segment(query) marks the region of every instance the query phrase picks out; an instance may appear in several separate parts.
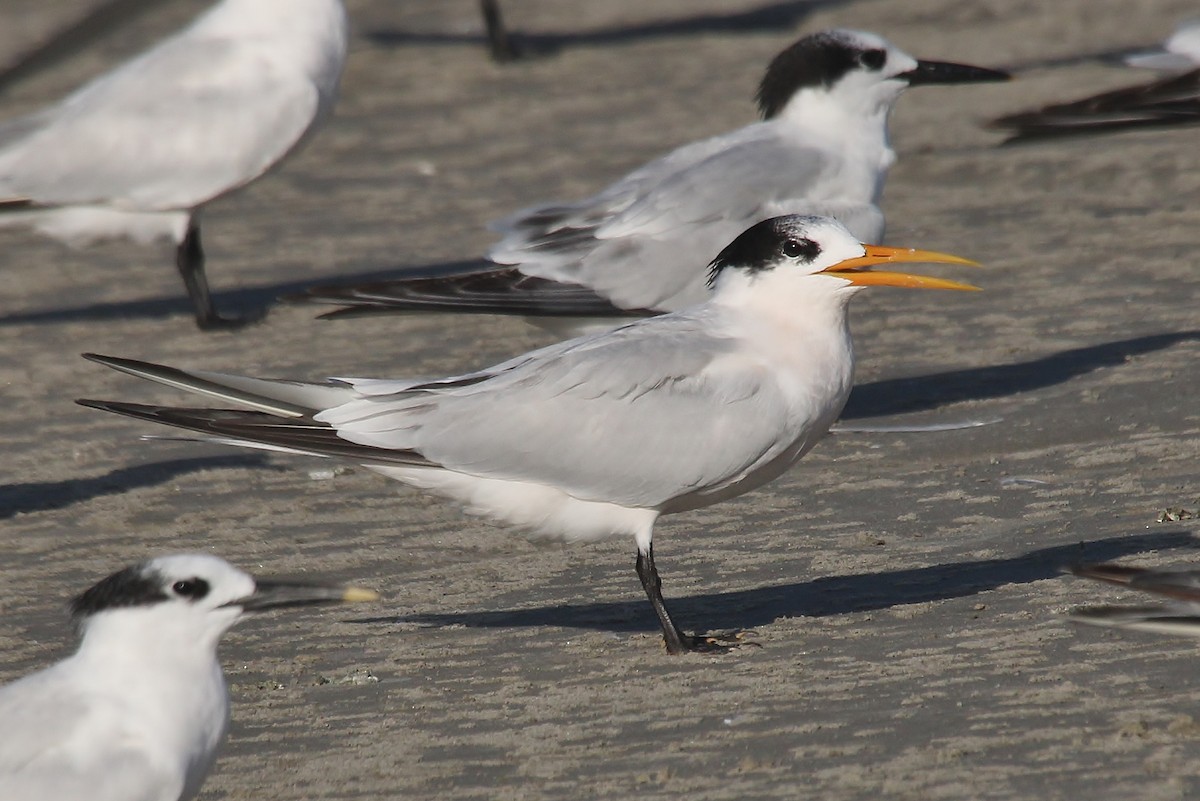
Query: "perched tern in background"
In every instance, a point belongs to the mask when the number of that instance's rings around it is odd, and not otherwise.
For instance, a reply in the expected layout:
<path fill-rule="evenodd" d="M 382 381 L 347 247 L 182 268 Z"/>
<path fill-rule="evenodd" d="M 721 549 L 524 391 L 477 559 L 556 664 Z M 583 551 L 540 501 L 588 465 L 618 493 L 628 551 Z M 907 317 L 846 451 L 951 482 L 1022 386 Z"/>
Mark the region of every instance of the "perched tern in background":
<path fill-rule="evenodd" d="M 143 243 L 169 238 L 176 244 L 176 262 L 202 329 L 240 322 L 219 316 L 213 307 L 205 274 L 198 213 L 204 205 L 259 178 L 297 148 L 333 107 L 347 48 L 347 21 L 341 0 L 223 0 L 185 29 L 133 60 L 90 82 L 55 106 L 0 125 L 0 225 L 29 225 L 50 236 L 77 244 L 123 235 Z"/>
<path fill-rule="evenodd" d="M 706 300 L 704 266 L 731 240 L 757 221 L 789 213 L 834 217 L 861 241 L 875 243 L 883 237 L 884 219 L 878 203 L 887 170 L 896 158 L 888 140 L 887 119 L 896 100 L 908 86 L 1006 80 L 1006 73 L 964 65 L 916 60 L 874 34 L 834 29 L 802 38 L 773 59 L 756 94 L 763 120 L 730 133 L 691 143 L 630 173 L 601 192 L 580 202 L 549 204 L 526 210 L 493 225 L 504 238 L 487 252 L 492 263 L 479 271 L 434 277 L 424 274 L 356 287 L 316 287 L 300 297 L 350 306 L 345 312 L 412 310 L 504 313 L 561 318 L 555 322 L 570 331 L 590 330 L 595 326 L 563 319 L 674 311 Z"/>
<path fill-rule="evenodd" d="M 1111 564 L 1097 564 L 1072 568 L 1073 574 L 1148 592 L 1170 600 L 1164 605 L 1135 607 L 1108 606 L 1082 607 L 1071 611 L 1071 620 L 1087 624 L 1196 637 L 1200 637 L 1200 570 L 1160 570 L 1129 567 Z"/>
<path fill-rule="evenodd" d="M 1200 122 L 1200 20 L 1181 25 L 1159 50 L 1127 56 L 1125 63 L 1131 66 L 1156 70 L 1165 76 L 1150 82 L 1089 96 L 1079 100 L 1048 105 L 1040 109 L 1003 116 L 988 123 L 989 127 L 1009 131 L 1009 142 L 1067 135 L 1084 134 L 1144 127 L 1163 127 Z"/>
<path fill-rule="evenodd" d="M 478 372 L 432 381 L 337 379 L 318 384 L 257 379 L 178 369 L 110 357 L 87 357 L 121 371 L 221 400 L 249 405 L 254 411 L 178 408 L 83 400 L 84 405 L 198 431 L 227 444 L 350 459 L 392 478 L 457 501 L 471 512 L 548 537 L 577 541 L 631 535 L 637 544 L 637 572 L 657 615 L 670 653 L 711 646 L 710 640 L 685 636 L 671 620 L 663 601 L 650 539 L 659 515 L 699 508 L 742 494 L 781 475 L 824 435 L 846 402 L 854 367 L 846 306 L 858 289 L 872 285 L 973 289 L 958 282 L 870 268 L 895 262 L 972 263 L 944 254 L 862 245 L 836 220 L 792 215 L 757 223 L 724 249 L 710 265 L 711 299 L 701 305 L 546 347 Z"/>
<path fill-rule="evenodd" d="M 221 635 L 247 613 L 278 607 L 377 599 L 375 592 L 362 589 L 258 580 L 212 555 L 184 554 L 156 558 L 118 571 L 72 600 L 70 611 L 83 636 L 78 652 L 59 663 L 0 688 L 0 798 L 10 801 L 180 801 L 197 795 L 229 724 L 229 698 L 216 652 Z"/>

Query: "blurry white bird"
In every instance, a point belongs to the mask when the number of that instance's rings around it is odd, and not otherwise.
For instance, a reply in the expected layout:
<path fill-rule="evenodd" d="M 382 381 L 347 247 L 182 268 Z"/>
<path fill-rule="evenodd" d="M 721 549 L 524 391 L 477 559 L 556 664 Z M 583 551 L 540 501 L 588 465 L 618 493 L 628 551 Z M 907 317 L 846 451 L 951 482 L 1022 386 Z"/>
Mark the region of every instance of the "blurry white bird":
<path fill-rule="evenodd" d="M 967 285 L 923 276 L 870 270 L 880 264 L 915 261 L 972 264 L 945 254 L 861 245 L 835 220 L 791 215 L 758 223 L 725 248 L 710 265 L 711 299 L 702 305 L 546 347 L 481 371 L 432 381 L 337 378 L 321 384 L 267 380 L 177 369 L 111 357 L 87 356 L 117 370 L 257 410 L 190 409 L 83 400 L 84 405 L 198 431 L 227 444 L 351 459 L 387 476 L 455 500 L 471 512 L 545 536 L 577 541 L 629 535 L 637 541 L 637 571 L 657 615 L 670 653 L 708 646 L 707 640 L 683 635 L 664 607 L 651 544 L 653 526 L 660 515 L 699 508 L 739 495 L 778 477 L 819 441 L 839 414 L 852 387 L 853 355 L 847 319 L 847 302 L 862 287 L 872 285 L 973 289 Z"/>
<path fill-rule="evenodd" d="M 371 590 L 258 580 L 211 555 L 183 554 L 156 558 L 118 571 L 72 600 L 71 613 L 83 636 L 77 653 L 50 667 L 0 688 L 0 797 L 6 801 L 179 801 L 196 796 L 227 730 L 230 702 L 216 651 L 221 635 L 247 613 L 278 607 L 377 599 Z"/>
<path fill-rule="evenodd" d="M 187 28 L 138 57 L 87 84 L 53 107 L 0 124 L 0 225 L 26 225 L 75 245 L 122 235 L 144 243 L 168 238 L 176 244 L 176 262 L 202 329 L 244 322 L 220 317 L 213 307 L 205 274 L 198 213 L 205 204 L 255 180 L 288 156 L 328 114 L 334 103 L 347 47 L 347 21 L 341 0 L 222 0 Z"/>
<path fill-rule="evenodd" d="M 1071 620 L 1087 624 L 1194 637 L 1200 637 L 1200 570 L 1169 570 L 1147 569 L 1110 564 L 1097 564 L 1072 568 L 1073 574 L 1143 591 L 1168 599 L 1167 604 L 1154 606 L 1107 606 L 1081 607 L 1070 612 Z"/>
<path fill-rule="evenodd" d="M 1160 50 L 1127 56 L 1124 63 L 1135 67 L 1153 69 L 1163 73 L 1163 77 L 1150 82 L 1088 96 L 1079 100 L 1050 104 L 1039 109 L 1002 116 L 988 123 L 989 127 L 1008 131 L 1011 137 L 1005 142 L 1022 141 L 1066 135 L 1087 134 L 1136 128 L 1173 126 L 1200 122 L 1200 19 L 1180 26 Z"/>
<path fill-rule="evenodd" d="M 804 37 L 773 58 L 756 94 L 763 120 L 732 132 L 688 144 L 635 170 L 601 192 L 580 202 L 548 204 L 522 211 L 493 225 L 504 237 L 487 252 L 491 263 L 476 271 L 444 275 L 415 272 L 410 277 L 355 287 L 315 287 L 299 298 L 348 305 L 347 313 L 412 310 L 505 313 L 555 318 L 550 325 L 577 333 L 595 327 L 571 318 L 673 311 L 702 302 L 707 294 L 703 267 L 731 240 L 757 221 L 784 214 L 822 215 L 840 220 L 860 241 L 879 242 L 885 222 L 878 204 L 886 173 L 896 157 L 889 144 L 887 121 L 894 103 L 908 86 L 1006 80 L 1007 73 L 963 65 L 915 60 L 875 34 L 834 29 Z"/>

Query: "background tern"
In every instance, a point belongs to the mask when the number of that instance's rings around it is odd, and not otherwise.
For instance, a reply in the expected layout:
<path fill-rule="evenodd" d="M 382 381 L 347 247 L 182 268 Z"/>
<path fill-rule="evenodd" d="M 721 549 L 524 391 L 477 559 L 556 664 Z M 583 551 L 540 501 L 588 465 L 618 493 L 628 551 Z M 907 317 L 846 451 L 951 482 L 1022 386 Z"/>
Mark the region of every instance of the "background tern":
<path fill-rule="evenodd" d="M 487 254 L 492 263 L 475 272 L 435 276 L 419 272 L 396 280 L 359 286 L 313 288 L 300 297 L 349 306 L 348 312 L 414 310 L 502 313 L 561 318 L 555 324 L 577 333 L 590 327 L 561 319 L 677 310 L 704 301 L 706 293 L 704 266 L 739 233 L 758 221 L 783 214 L 812 214 L 837 218 L 861 241 L 877 243 L 884 233 L 884 218 L 878 203 L 886 173 L 895 157 L 888 140 L 887 119 L 896 100 L 908 86 L 1006 80 L 1008 74 L 978 67 L 914 59 L 875 34 L 833 29 L 803 37 L 772 59 L 756 94 L 762 120 L 732 132 L 688 144 L 633 171 L 594 196 L 572 203 L 553 203 L 522 211 L 493 225 L 504 236 Z"/>
<path fill-rule="evenodd" d="M 1124 586 L 1169 599 L 1166 604 L 1145 606 L 1105 606 L 1083 607 L 1071 611 L 1071 620 L 1087 624 L 1196 637 L 1200 637 L 1200 570 L 1165 570 L 1137 568 L 1111 564 L 1099 564 L 1076 567 L 1071 570 L 1075 575 Z"/>
<path fill-rule="evenodd" d="M 321 384 L 267 380 L 177 369 L 114 357 L 87 357 L 121 371 L 221 400 L 250 406 L 254 411 L 182 408 L 81 400 L 84 405 L 193 430 L 229 444 L 349 459 L 392 478 L 457 501 L 471 512 L 548 537 L 578 541 L 630 535 L 637 544 L 636 570 L 657 615 L 670 653 L 721 646 L 682 634 L 665 609 L 651 542 L 658 516 L 699 508 L 742 494 L 779 476 L 817 443 L 841 411 L 852 385 L 853 354 L 847 318 L 848 301 L 862 287 L 873 285 L 973 289 L 957 282 L 870 268 L 894 262 L 972 263 L 944 254 L 862 245 L 836 220 L 791 215 L 758 223 L 729 244 L 710 265 L 711 299 L 702 305 L 546 347 L 478 372 L 431 381 L 336 379 Z"/>
<path fill-rule="evenodd" d="M 1200 21 L 1193 21 L 1180 26 L 1160 50 L 1134 54 L 1124 59 L 1129 66 L 1158 70 L 1165 75 L 1150 82 L 1088 96 L 1079 100 L 1050 104 L 1039 109 L 1002 116 L 988 123 L 989 127 L 1010 131 L 1009 142 L 1067 135 L 1095 133 L 1136 128 L 1200 123 Z"/>
<path fill-rule="evenodd" d="M 229 722 L 229 698 L 216 652 L 221 635 L 247 613 L 279 607 L 377 599 L 375 592 L 362 589 L 258 580 L 211 555 L 187 554 L 155 558 L 114 573 L 71 601 L 72 616 L 82 632 L 82 642 L 74 656 L 0 688 L 0 797 L 8 801 L 173 801 L 195 797 L 212 764 Z"/>
<path fill-rule="evenodd" d="M 53 107 L 0 124 L 0 225 L 29 225 L 50 236 L 76 244 L 122 235 L 144 243 L 168 238 L 176 244 L 176 262 L 202 329 L 240 322 L 219 316 L 213 307 L 205 274 L 198 213 L 201 206 L 257 179 L 295 150 L 328 114 L 334 103 L 347 48 L 347 21 L 341 0 L 223 0 L 180 32 L 136 58 L 84 86 Z"/>

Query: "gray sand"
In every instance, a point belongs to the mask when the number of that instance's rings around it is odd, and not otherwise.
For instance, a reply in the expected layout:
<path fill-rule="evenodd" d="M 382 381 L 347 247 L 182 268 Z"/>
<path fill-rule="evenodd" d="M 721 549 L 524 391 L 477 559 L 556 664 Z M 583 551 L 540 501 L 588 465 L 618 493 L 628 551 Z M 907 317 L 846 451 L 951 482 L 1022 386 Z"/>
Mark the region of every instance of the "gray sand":
<path fill-rule="evenodd" d="M 976 126 L 985 117 L 1144 78 L 1076 56 L 1152 44 L 1195 8 L 1183 0 L 1018 2 L 895 0 L 829 3 L 776 29 L 736 32 L 652 23 L 731 11 L 719 0 L 589 3 L 506 0 L 513 28 L 558 36 L 557 55 L 499 68 L 484 58 L 472 0 L 350 0 L 356 33 L 337 117 L 283 172 L 213 206 L 205 218 L 211 280 L 227 309 L 307 283 L 476 257 L 491 240 L 482 223 L 538 199 L 580 196 L 673 145 L 751 120 L 751 93 L 767 60 L 802 31 L 841 24 L 876 31 L 923 57 L 1034 67 L 1012 85 L 914 90 L 901 101 L 892 129 L 900 158 L 888 185 L 889 242 L 959 253 L 984 263 L 978 295 L 878 289 L 855 302 L 858 386 L 845 417 L 854 424 L 1002 419 L 986 428 L 938 433 L 832 435 L 783 480 L 733 502 L 664 520 L 655 539 L 668 600 L 686 628 L 744 629 L 761 645 L 721 657 L 667 657 L 634 572 L 632 541 L 573 547 L 533 543 L 360 469 L 314 479 L 329 463 L 138 439 L 154 427 L 72 405 L 77 396 L 176 401 L 182 397 L 79 360 L 85 349 L 201 368 L 280 376 L 438 374 L 486 364 L 548 341 L 539 331 L 513 319 L 387 318 L 318 322 L 311 307 L 277 307 L 263 324 L 235 335 L 197 333 L 168 251 L 115 243 L 79 253 L 31 234 L 4 232 L 0 431 L 8 445 L 0 495 L 5 557 L 0 565 L 0 681 L 67 653 L 66 598 L 115 567 L 152 553 L 209 549 L 250 570 L 355 580 L 385 591 L 386 604 L 257 618 L 231 633 L 223 650 L 235 705 L 231 736 L 204 799 L 315 799 L 1180 798 L 1200 795 L 1200 701 L 1192 642 L 1073 628 L 1062 615 L 1076 603 L 1142 600 L 1058 574 L 1066 563 L 1122 558 L 1145 565 L 1195 562 L 1196 520 L 1157 522 L 1163 510 L 1200 508 L 1200 310 L 1196 298 L 1200 149 L 1195 128 L 995 149 L 1000 137 Z M 204 3 L 175 0 L 2 97 L 5 116 L 34 109 L 185 20 Z M 0 8 L 0 62 L 89 4 L 21 2 Z"/>

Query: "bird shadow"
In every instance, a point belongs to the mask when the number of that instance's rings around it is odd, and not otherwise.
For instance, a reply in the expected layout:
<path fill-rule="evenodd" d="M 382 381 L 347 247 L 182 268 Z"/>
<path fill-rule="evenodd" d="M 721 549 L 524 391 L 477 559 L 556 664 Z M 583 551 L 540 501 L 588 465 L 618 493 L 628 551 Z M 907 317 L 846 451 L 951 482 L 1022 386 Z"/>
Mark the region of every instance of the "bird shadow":
<path fill-rule="evenodd" d="M 1189 532 L 1177 531 L 1108 538 L 1039 549 L 1017 556 L 898 570 L 827 577 L 730 592 L 698 594 L 667 599 L 673 612 L 680 621 L 702 620 L 714 630 L 747 630 L 790 617 L 824 617 L 970 596 L 1008 584 L 1026 584 L 1058 576 L 1069 566 L 1084 563 L 1105 562 L 1135 554 L 1172 549 L 1200 549 L 1200 544 Z M 432 627 L 461 626 L 484 628 L 541 627 L 550 626 L 618 632 L 654 631 L 659 627 L 644 598 L 627 601 L 580 604 L 559 604 L 481 612 L 433 613 L 363 618 L 350 621 L 361 624 L 415 623 Z"/>
<path fill-rule="evenodd" d="M 647 40 L 718 33 L 776 32 L 797 26 L 816 11 L 850 3 L 854 0 L 791 0 L 787 2 L 775 2 L 747 10 L 727 13 L 712 13 L 626 25 L 619 25 L 581 32 L 535 33 L 509 30 L 507 34 L 517 58 L 543 57 L 554 55 L 569 47 L 619 44 Z M 416 46 L 474 46 L 485 48 L 488 42 L 484 33 L 448 33 L 379 29 L 365 34 L 366 38 L 376 44 L 389 47 Z"/>
<path fill-rule="evenodd" d="M 263 454 L 234 454 L 222 456 L 189 458 L 155 462 L 116 469 L 100 476 L 59 481 L 0 484 L 0 519 L 8 519 L 19 514 L 55 510 L 100 497 L 123 494 L 135 489 L 162 484 L 187 474 L 208 470 L 229 468 L 262 467 L 281 471 L 285 468 L 272 466 Z"/>
<path fill-rule="evenodd" d="M 1179 343 L 1200 339 L 1200 330 L 1192 330 L 1142 336 L 1065 350 L 1025 362 L 954 370 L 906 378 L 885 379 L 855 385 L 841 416 L 842 420 L 876 417 L 927 410 L 956 402 L 985 400 L 1017 394 L 1059 384 L 1102 368 L 1121 365 L 1127 358 L 1165 349 Z"/>

